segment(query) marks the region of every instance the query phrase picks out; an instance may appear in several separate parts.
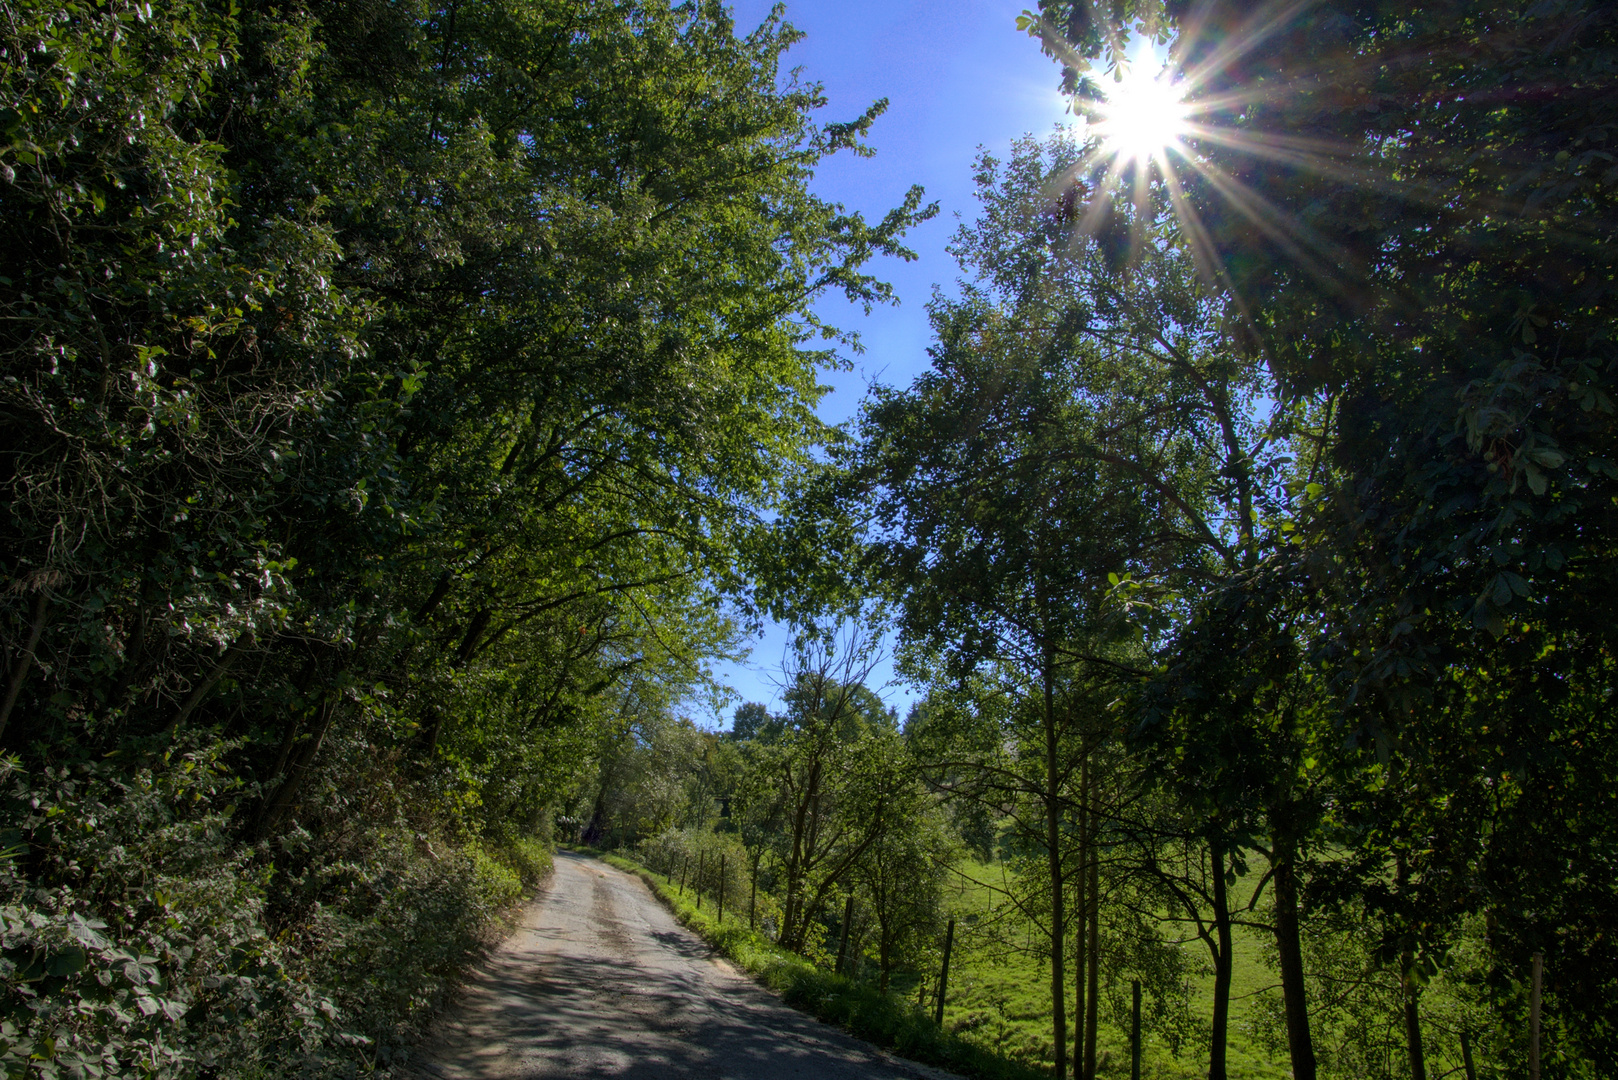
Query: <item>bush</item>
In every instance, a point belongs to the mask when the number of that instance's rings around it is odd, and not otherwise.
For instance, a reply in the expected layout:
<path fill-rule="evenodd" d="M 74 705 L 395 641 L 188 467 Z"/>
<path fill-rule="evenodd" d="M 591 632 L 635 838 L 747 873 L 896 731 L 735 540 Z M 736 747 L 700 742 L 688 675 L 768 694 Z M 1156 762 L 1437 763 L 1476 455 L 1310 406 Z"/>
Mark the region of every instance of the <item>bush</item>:
<path fill-rule="evenodd" d="M 244 787 L 220 768 L 217 753 L 192 752 L 114 774 L 106 764 L 23 773 L 12 758 L 0 762 L 0 777 L 10 784 L 3 806 L 8 852 L 0 870 L 0 928 L 5 954 L 0 963 L 0 1066 L 10 1075 L 124 1074 L 139 1067 L 169 1075 L 227 1061 L 241 1074 L 316 1051 L 331 1033 L 336 1012 L 317 986 L 294 976 L 295 955 L 264 923 L 263 870 L 253 850 L 235 842 L 226 828 Z"/>
<path fill-rule="evenodd" d="M 391 1062 L 416 1037 L 506 912 L 549 867 L 549 854 L 536 839 L 458 848 L 377 813 L 359 816 L 347 830 L 293 831 L 271 845 L 241 838 L 238 826 L 255 793 L 222 766 L 231 745 L 217 743 L 155 758 L 141 766 L 104 763 L 26 773 L 12 759 L 0 759 L 0 827 L 5 841 L 0 868 L 0 1073 L 9 1076 L 147 1075 L 240 1077 L 353 1075 Z"/>
<path fill-rule="evenodd" d="M 536 838 L 519 837 L 503 841 L 494 849 L 498 858 L 516 873 L 525 891 L 532 890 L 550 874 L 553 864 L 551 849 L 547 844 Z"/>
<path fill-rule="evenodd" d="M 481 914 L 491 916 L 517 902 L 523 896 L 523 884 L 519 873 L 474 842 L 463 851 L 471 860 L 472 886 Z"/>

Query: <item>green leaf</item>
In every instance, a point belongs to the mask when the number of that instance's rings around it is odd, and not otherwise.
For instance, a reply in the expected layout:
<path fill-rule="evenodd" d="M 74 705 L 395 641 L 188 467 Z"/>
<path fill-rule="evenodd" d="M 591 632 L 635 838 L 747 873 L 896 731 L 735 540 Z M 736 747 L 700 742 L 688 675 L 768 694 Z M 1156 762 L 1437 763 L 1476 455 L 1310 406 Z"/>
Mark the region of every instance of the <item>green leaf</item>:
<path fill-rule="evenodd" d="M 86 953 L 80 948 L 68 948 L 54 954 L 49 962 L 48 969 L 49 974 L 55 976 L 65 976 L 77 973 L 86 967 Z"/>
<path fill-rule="evenodd" d="M 1511 585 L 1504 573 L 1495 576 L 1490 597 L 1496 605 L 1504 606 L 1509 603 L 1513 594 Z"/>

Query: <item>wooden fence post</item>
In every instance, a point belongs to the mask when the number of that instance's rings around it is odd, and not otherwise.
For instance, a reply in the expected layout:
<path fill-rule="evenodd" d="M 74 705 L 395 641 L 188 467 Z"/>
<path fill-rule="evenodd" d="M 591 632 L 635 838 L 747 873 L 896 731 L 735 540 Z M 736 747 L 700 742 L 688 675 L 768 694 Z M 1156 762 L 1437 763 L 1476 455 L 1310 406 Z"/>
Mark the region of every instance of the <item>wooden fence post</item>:
<path fill-rule="evenodd" d="M 955 925 L 955 921 L 952 917 L 948 923 L 936 1005 L 935 1022 L 942 1029 L 944 1009 L 947 991 L 947 982 Z"/>
<path fill-rule="evenodd" d="M 1131 1030 L 1131 1080 L 1140 1080 L 1141 1068 L 1141 984 L 1138 979 L 1132 981 L 1132 994 L 1133 1000 Z"/>
<path fill-rule="evenodd" d="M 724 913 L 725 883 L 726 857 L 721 853 L 719 872 L 718 905 L 718 921 L 722 927 Z"/>
<path fill-rule="evenodd" d="M 749 906 L 749 932 L 755 931 L 756 894 L 759 865 L 756 859 L 752 867 L 751 880 L 751 886 Z"/>
<path fill-rule="evenodd" d="M 702 904 L 702 878 L 705 865 L 705 853 L 699 850 L 699 855 L 697 873 L 696 878 L 694 883 L 695 887 L 696 910 L 700 911 Z"/>
<path fill-rule="evenodd" d="M 1530 1027 L 1529 1072 L 1530 1080 L 1540 1080 L 1541 1074 L 1540 1060 L 1542 983 L 1543 969 L 1543 952 L 1536 951 L 1532 958 L 1532 976 L 1530 1010 Z"/>

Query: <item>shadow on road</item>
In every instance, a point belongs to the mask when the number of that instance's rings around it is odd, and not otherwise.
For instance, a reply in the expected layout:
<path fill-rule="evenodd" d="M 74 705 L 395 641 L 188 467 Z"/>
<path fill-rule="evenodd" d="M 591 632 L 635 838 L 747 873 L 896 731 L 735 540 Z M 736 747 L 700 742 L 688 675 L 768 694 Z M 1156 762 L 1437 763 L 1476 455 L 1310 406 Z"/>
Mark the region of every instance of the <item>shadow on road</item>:
<path fill-rule="evenodd" d="M 628 1080 L 675 1080 L 686 1077 L 763 1080 L 797 1077 L 831 1080 L 922 1075 L 866 1045 L 789 1008 L 755 984 L 714 963 L 710 948 L 675 922 L 639 880 L 583 856 L 559 852 L 555 879 L 544 897 L 526 912 L 523 927 L 492 959 L 439 1029 L 437 1042 L 412 1067 L 417 1075 L 468 1080 L 616 1077 Z"/>

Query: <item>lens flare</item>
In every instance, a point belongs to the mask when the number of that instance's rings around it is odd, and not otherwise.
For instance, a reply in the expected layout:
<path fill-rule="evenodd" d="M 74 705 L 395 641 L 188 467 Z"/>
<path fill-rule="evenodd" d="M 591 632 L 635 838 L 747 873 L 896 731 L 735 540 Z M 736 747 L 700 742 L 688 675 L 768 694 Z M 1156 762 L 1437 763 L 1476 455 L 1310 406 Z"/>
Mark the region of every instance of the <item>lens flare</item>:
<path fill-rule="evenodd" d="M 1241 219 L 1310 275 L 1331 287 L 1341 287 L 1351 257 L 1301 219 L 1275 206 L 1227 164 L 1235 159 L 1311 172 L 1328 179 L 1388 192 L 1404 199 L 1441 205 L 1444 194 L 1402 182 L 1365 162 L 1364 147 L 1246 123 L 1247 111 L 1285 98 L 1292 86 L 1235 77 L 1245 58 L 1294 25 L 1298 14 L 1315 0 L 1260 0 L 1237 24 L 1210 38 L 1197 18 L 1189 21 L 1164 55 L 1142 26 L 1110 30 L 1105 54 L 1115 63 L 1106 77 L 1078 81 L 1083 90 L 1071 107 L 1084 120 L 1072 128 L 1080 147 L 1079 159 L 1049 184 L 1051 199 L 1077 199 L 1074 244 L 1127 223 L 1129 246 L 1121 251 L 1131 262 L 1145 249 L 1149 231 L 1170 215 L 1187 241 L 1207 286 L 1228 291 L 1246 319 L 1250 306 L 1229 278 L 1198 204 L 1203 201 Z M 1095 58 L 1080 55 L 1064 40 L 1064 27 L 1031 17 L 1026 28 L 1071 74 L 1090 72 Z M 1121 219 L 1118 213 L 1126 204 L 1134 208 Z M 1319 88 L 1311 79 L 1299 89 Z"/>
<path fill-rule="evenodd" d="M 1102 142 L 1103 152 L 1125 163 L 1160 157 L 1169 149 L 1180 146 L 1181 136 L 1187 132 L 1191 110 L 1185 99 L 1185 91 L 1166 64 L 1154 70 L 1153 57 L 1144 52 L 1112 88 L 1098 108 L 1095 130 Z"/>

